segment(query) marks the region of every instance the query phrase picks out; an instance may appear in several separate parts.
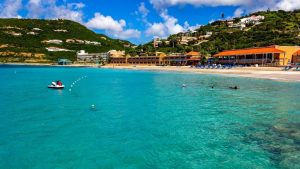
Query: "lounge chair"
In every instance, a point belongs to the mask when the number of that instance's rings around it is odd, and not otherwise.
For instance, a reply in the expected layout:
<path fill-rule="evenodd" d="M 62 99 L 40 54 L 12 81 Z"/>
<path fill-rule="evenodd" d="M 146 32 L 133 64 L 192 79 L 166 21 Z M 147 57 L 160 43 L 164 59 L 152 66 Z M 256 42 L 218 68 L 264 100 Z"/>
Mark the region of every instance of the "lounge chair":
<path fill-rule="evenodd" d="M 288 70 L 292 69 L 292 66 L 286 66 L 281 70 L 285 71 L 289 71 Z"/>
<path fill-rule="evenodd" d="M 231 69 L 233 67 L 230 65 L 228 65 L 227 69 Z"/>
<path fill-rule="evenodd" d="M 292 71 L 300 71 L 300 66 L 298 66 Z"/>

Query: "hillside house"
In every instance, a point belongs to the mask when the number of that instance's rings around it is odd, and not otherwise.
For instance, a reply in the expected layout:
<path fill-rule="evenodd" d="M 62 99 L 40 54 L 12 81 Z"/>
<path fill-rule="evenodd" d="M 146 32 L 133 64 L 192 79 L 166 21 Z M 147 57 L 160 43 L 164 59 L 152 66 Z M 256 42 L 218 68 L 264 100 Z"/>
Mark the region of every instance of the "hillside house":
<path fill-rule="evenodd" d="M 259 16 L 256 16 L 254 15 L 249 17 L 243 18 L 239 21 L 244 24 L 259 24 L 260 22 L 261 21 L 265 19 L 265 17 L 263 16 L 257 15 Z"/>

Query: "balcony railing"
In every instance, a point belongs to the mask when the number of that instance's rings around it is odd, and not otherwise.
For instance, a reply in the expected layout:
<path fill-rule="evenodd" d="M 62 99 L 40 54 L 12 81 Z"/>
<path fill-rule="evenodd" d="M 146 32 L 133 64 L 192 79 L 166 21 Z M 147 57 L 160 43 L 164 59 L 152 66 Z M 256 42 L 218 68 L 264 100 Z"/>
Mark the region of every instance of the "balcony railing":
<path fill-rule="evenodd" d="M 274 63 L 279 61 L 277 60 L 273 60 L 273 61 L 270 59 L 230 59 L 232 60 L 228 59 L 230 60 L 218 60 L 215 62 L 223 64 L 229 63 L 244 64 L 261 64 Z"/>

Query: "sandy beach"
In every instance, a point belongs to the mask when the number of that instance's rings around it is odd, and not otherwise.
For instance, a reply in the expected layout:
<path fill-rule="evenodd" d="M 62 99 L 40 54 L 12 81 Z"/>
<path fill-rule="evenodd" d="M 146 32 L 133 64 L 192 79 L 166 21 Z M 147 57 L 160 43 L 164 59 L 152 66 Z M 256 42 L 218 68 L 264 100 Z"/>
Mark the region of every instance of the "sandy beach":
<path fill-rule="evenodd" d="M 124 69 L 137 70 L 161 71 L 183 72 L 189 73 L 208 74 L 216 74 L 234 77 L 242 77 L 257 78 L 273 80 L 287 82 L 300 82 L 300 72 L 289 70 L 291 71 L 282 71 L 282 67 L 246 67 L 242 68 L 222 69 L 204 69 L 192 68 L 188 66 L 149 66 L 135 65 L 137 66 L 131 65 L 108 65 L 101 67 L 104 68 Z"/>
<path fill-rule="evenodd" d="M 189 66 L 162 66 L 140 65 L 117 65 L 109 64 L 104 66 L 101 66 L 101 68 L 118 69 L 140 70 L 155 71 L 160 71 L 181 72 L 186 73 L 209 74 L 215 74 L 234 77 L 241 77 L 256 78 L 273 80 L 285 82 L 300 82 L 300 71 L 282 71 L 282 67 L 245 67 L 241 68 L 223 69 L 206 69 L 192 68 Z M 20 65 L 43 66 L 47 66 L 70 67 L 93 67 L 98 68 L 98 65 L 92 64 L 81 64 L 63 65 L 59 65 L 43 63 L 0 63 L 6 65 Z"/>

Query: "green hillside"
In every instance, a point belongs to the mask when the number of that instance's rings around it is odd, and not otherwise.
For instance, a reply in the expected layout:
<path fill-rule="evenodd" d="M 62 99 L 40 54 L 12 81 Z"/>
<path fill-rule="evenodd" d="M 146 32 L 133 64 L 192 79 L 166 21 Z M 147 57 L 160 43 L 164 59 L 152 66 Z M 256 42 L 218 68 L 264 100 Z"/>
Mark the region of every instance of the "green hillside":
<path fill-rule="evenodd" d="M 85 50 L 88 52 L 106 52 L 112 49 L 128 51 L 133 44 L 127 41 L 112 39 L 104 35 L 98 34 L 88 29 L 84 26 L 78 23 L 68 20 L 50 20 L 28 19 L 0 19 L 0 62 L 56 62 L 58 58 L 67 58 L 74 61 L 76 57 L 76 51 L 81 50 Z M 48 47 L 55 47 L 61 49 L 65 49 L 70 51 L 61 51 L 51 52 L 45 49 Z M 59 40 L 63 42 L 56 44 L 54 43 L 50 43 L 42 42 L 49 40 Z M 100 44 L 88 44 L 83 41 L 87 41 Z"/>
<path fill-rule="evenodd" d="M 153 52 L 157 51 L 169 53 L 170 52 L 188 52 L 192 50 L 200 51 L 204 54 L 211 55 L 223 50 L 244 48 L 251 47 L 258 47 L 272 45 L 300 45 L 300 9 L 292 12 L 281 11 L 271 11 L 257 12 L 249 15 L 249 16 L 258 15 L 264 16 L 266 18 L 259 24 L 246 24 L 246 28 L 242 30 L 237 28 L 229 27 L 228 21 L 224 20 L 214 22 L 210 24 L 201 27 L 194 32 L 181 33 L 170 36 L 161 43 L 158 48 L 154 48 L 152 42 L 146 44 L 138 47 L 137 50 L 142 50 L 148 52 Z M 208 32 L 212 32 L 211 36 L 205 40 L 201 41 L 197 40 L 189 41 L 187 45 L 180 44 L 180 40 L 184 36 L 198 37 L 207 33 Z M 238 23 L 242 18 L 249 17 L 247 16 L 240 18 L 236 18 L 231 22 Z M 165 43 L 169 40 L 169 44 Z"/>

